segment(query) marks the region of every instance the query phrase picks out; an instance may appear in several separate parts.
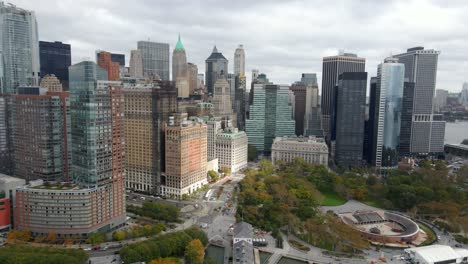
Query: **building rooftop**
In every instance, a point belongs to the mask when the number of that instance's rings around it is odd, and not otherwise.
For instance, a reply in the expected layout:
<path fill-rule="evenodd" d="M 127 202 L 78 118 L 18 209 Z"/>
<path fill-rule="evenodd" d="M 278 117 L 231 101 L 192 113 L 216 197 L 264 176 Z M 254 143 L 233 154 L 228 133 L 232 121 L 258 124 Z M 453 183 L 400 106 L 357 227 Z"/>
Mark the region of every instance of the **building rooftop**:
<path fill-rule="evenodd" d="M 208 60 L 217 60 L 222 59 L 227 60 L 223 55 L 222 53 L 218 52 L 217 48 L 216 47 L 215 45 L 214 48 L 211 54 L 207 59 Z"/>
<path fill-rule="evenodd" d="M 178 41 L 175 47 L 175 50 L 184 50 L 184 49 L 183 45 L 181 41 L 180 35 L 179 33 L 178 40 Z"/>
<path fill-rule="evenodd" d="M 285 136 L 281 137 L 276 137 L 274 141 L 275 142 L 284 142 L 288 141 L 289 142 L 308 143 L 324 143 L 325 145 L 325 140 L 322 138 L 312 136 L 306 137 L 298 136 L 300 137 L 294 136 L 289 136 L 291 137 Z"/>
<path fill-rule="evenodd" d="M 415 248 L 405 249 L 405 253 L 413 255 L 417 255 L 421 259 L 422 259 L 428 263 L 442 263 L 445 261 L 457 259 L 462 258 L 463 254 L 467 253 L 462 251 L 458 252 L 449 246 L 443 245 L 429 245 L 431 246 L 426 246 Z"/>
<path fill-rule="evenodd" d="M 253 245 L 243 240 L 240 241 L 234 244 L 233 255 L 233 263 L 238 263 L 247 264 L 254 263 L 254 254 L 253 249 L 254 251 Z"/>
<path fill-rule="evenodd" d="M 236 224 L 233 231 L 233 236 L 235 237 L 252 238 L 253 236 L 253 228 L 251 224 L 247 223 L 242 221 Z"/>
<path fill-rule="evenodd" d="M 0 183 L 5 183 L 20 182 L 24 182 L 25 180 L 20 178 L 14 177 L 4 174 L 0 173 Z"/>

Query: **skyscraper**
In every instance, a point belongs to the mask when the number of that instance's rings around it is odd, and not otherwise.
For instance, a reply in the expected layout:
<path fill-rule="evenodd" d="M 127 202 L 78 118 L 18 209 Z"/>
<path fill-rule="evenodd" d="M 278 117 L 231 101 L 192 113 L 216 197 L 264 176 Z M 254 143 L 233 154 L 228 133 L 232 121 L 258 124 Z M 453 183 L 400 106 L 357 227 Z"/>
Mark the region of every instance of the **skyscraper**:
<path fill-rule="evenodd" d="M 376 108 L 377 102 L 381 96 L 377 94 L 377 77 L 370 77 L 370 88 L 369 105 L 369 109 L 368 120 L 365 121 L 365 127 L 364 150 L 363 148 L 364 154 L 364 158 L 368 164 L 375 164 L 376 149 L 374 145 L 377 140 L 377 133 L 374 132 L 376 127 L 376 123 L 378 119 L 377 115 L 378 113 Z"/>
<path fill-rule="evenodd" d="M 298 137 L 299 136 L 304 134 L 304 120 L 306 109 L 306 95 L 307 87 L 305 84 L 301 83 L 295 83 L 291 85 L 290 90 L 294 93 L 295 99 L 294 109 L 295 129 L 295 133 Z"/>
<path fill-rule="evenodd" d="M 234 74 L 237 75 L 245 75 L 245 52 L 243 46 L 244 45 L 239 45 L 234 54 Z"/>
<path fill-rule="evenodd" d="M 64 89 L 68 91 L 68 84 L 69 80 L 68 73 L 68 68 L 71 64 L 71 48 L 70 44 L 66 44 L 58 41 L 53 42 L 39 41 L 40 63 L 40 70 L 41 78 L 45 77 L 43 76 L 54 74 L 60 81 Z"/>
<path fill-rule="evenodd" d="M 214 106 L 214 111 L 215 115 L 224 117 L 232 115 L 232 108 L 230 90 L 230 86 L 226 79 L 224 75 L 220 75 L 220 76 L 217 80 L 214 85 L 214 92 L 212 102 Z"/>
<path fill-rule="evenodd" d="M 73 182 L 66 185 L 59 183 L 51 183 L 47 185 L 35 182 L 16 190 L 15 225 L 18 229 L 28 229 L 35 235 L 44 235 L 52 232 L 61 236 L 67 236 L 72 235 L 84 238 L 97 231 L 108 232 L 120 227 L 126 221 L 124 185 L 123 156 L 124 152 L 122 99 L 120 82 L 107 81 L 107 72 L 92 61 L 84 61 L 69 67 L 70 88 L 70 94 L 72 161 L 71 171 Z"/>
<path fill-rule="evenodd" d="M 300 82 L 306 85 L 307 86 L 311 85 L 316 86 L 318 86 L 317 79 L 317 77 L 315 73 L 302 73 L 301 80 Z"/>
<path fill-rule="evenodd" d="M 181 41 L 180 35 L 179 35 L 177 43 L 173 51 L 172 58 L 172 80 L 177 82 L 179 77 L 180 78 L 187 78 L 187 58 L 185 50 Z"/>
<path fill-rule="evenodd" d="M 130 76 L 135 78 L 139 78 L 143 77 L 143 62 L 141 50 L 137 49 L 138 50 L 131 50 L 130 63 L 129 65 L 130 69 Z"/>
<path fill-rule="evenodd" d="M 11 128 L 12 134 L 14 169 L 14 175 L 27 181 L 41 179 L 47 181 L 69 182 L 69 160 L 71 148 L 70 143 L 70 129 L 69 100 L 67 92 L 47 92 L 47 90 L 39 87 L 17 87 L 18 95 L 12 95 L 11 109 L 12 121 Z"/>
<path fill-rule="evenodd" d="M 343 53 L 337 56 L 323 57 L 322 82 L 321 104 L 322 124 L 324 132 L 328 140 L 330 140 L 333 129 L 332 124 L 333 116 L 333 111 L 335 107 L 334 99 L 335 95 L 334 89 L 338 82 L 338 76 L 344 72 L 365 72 L 365 59 L 359 57 L 355 54 L 347 53 Z"/>
<path fill-rule="evenodd" d="M 399 62 L 405 64 L 405 78 L 410 82 L 414 82 L 414 91 L 412 111 L 412 118 L 411 141 L 410 152 L 414 155 L 437 155 L 443 152 L 443 145 L 433 145 L 437 142 L 443 142 L 444 135 L 441 131 L 442 122 L 439 117 L 433 115 L 433 100 L 434 96 L 437 72 L 438 57 L 441 52 L 434 50 L 425 50 L 424 47 L 415 47 L 407 50 L 406 53 L 399 54 L 394 56 L 399 59 Z M 442 136 L 442 138 L 432 138 Z"/>
<path fill-rule="evenodd" d="M 118 81 L 120 78 L 120 66 L 118 62 L 114 62 L 111 57 L 111 53 L 105 51 L 101 51 L 97 53 L 97 63 L 99 66 L 107 71 L 109 81 Z"/>
<path fill-rule="evenodd" d="M 215 45 L 210 56 L 206 59 L 205 70 L 206 72 L 205 77 L 206 79 L 205 84 L 207 88 L 208 93 L 213 94 L 214 86 L 215 83 L 221 74 L 227 75 L 228 71 L 228 61 L 217 49 Z"/>
<path fill-rule="evenodd" d="M 318 86 L 310 85 L 306 87 L 305 104 L 304 127 L 304 136 L 310 136 L 323 137 L 323 133 L 321 121 L 321 117 L 319 101 Z"/>
<path fill-rule="evenodd" d="M 145 76 L 159 76 L 163 80 L 170 80 L 169 71 L 169 61 L 170 55 L 169 48 L 169 44 L 165 43 L 161 43 L 146 41 L 137 41 L 137 47 L 141 52 L 142 56 L 143 72 Z"/>
<path fill-rule="evenodd" d="M 190 95 L 194 94 L 194 91 L 197 90 L 198 86 L 198 69 L 197 65 L 194 64 L 189 62 L 188 64 L 187 62 L 187 71 L 189 87 L 189 93 Z"/>
<path fill-rule="evenodd" d="M 338 84 L 336 90 L 336 118 L 335 122 L 336 128 L 336 139 L 335 164 L 346 168 L 362 166 L 364 133 L 365 106 L 366 102 L 366 92 L 367 72 L 343 72 L 338 78 Z"/>
<path fill-rule="evenodd" d="M 190 194 L 200 188 L 207 183 L 207 127 L 203 122 L 187 121 L 187 114 L 183 113 L 171 118 L 165 129 L 166 151 L 166 169 L 164 185 L 161 186 L 163 195 L 172 196 L 180 199 L 185 194 Z"/>
<path fill-rule="evenodd" d="M 387 58 L 384 62 L 378 65 L 377 76 L 377 93 L 380 97 L 376 98 L 374 114 L 375 113 L 377 117 L 375 124 L 376 141 L 372 144 L 375 148 L 375 166 L 378 168 L 393 168 L 397 166 L 399 159 L 400 129 L 401 125 L 402 103 L 405 67 L 404 64 L 398 63 L 398 59 L 392 58 Z"/>
<path fill-rule="evenodd" d="M 276 85 L 268 83 L 258 83 L 253 86 L 254 93 L 252 103 L 250 107 L 250 115 L 246 122 L 246 132 L 248 136 L 248 140 L 249 144 L 255 146 L 259 153 L 263 152 L 268 154 L 271 150 L 271 147 L 275 138 L 285 136 L 291 136 L 295 135 L 295 122 L 292 115 L 293 110 L 292 107 L 291 102 L 289 102 L 289 87 L 284 85 Z"/>
<path fill-rule="evenodd" d="M 236 119 L 237 123 L 237 127 L 241 130 L 245 130 L 246 108 L 246 102 L 248 105 L 248 99 L 246 96 L 246 76 L 244 75 L 238 75 L 240 76 L 236 76 L 236 86 L 234 98 L 234 103 L 233 107 L 234 113 L 238 114 L 237 115 Z"/>
<path fill-rule="evenodd" d="M 114 62 L 120 63 L 119 64 L 120 67 L 124 67 L 125 65 L 125 54 L 123 54 L 111 53 L 111 60 Z"/>
<path fill-rule="evenodd" d="M 404 83 L 402 105 L 401 123 L 400 134 L 400 156 L 411 156 L 411 139 L 412 131 L 413 125 L 412 127 L 413 110 L 414 92 L 415 82 L 405 82 Z"/>
<path fill-rule="evenodd" d="M 468 82 L 465 82 L 463 85 L 459 100 L 460 104 L 465 105 L 463 106 L 468 106 Z"/>
<path fill-rule="evenodd" d="M 435 108 L 434 111 L 437 112 L 441 112 L 446 105 L 447 105 L 448 91 L 446 90 L 441 89 L 437 89 L 436 91 L 434 107 Z"/>
<path fill-rule="evenodd" d="M 39 46 L 38 39 L 37 24 L 34 12 L 17 7 L 13 5 L 7 4 L 0 2 L 0 18 L 1 60 L 3 65 L 0 69 L 0 76 L 4 77 L 3 83 L 0 83 L 0 93 L 15 94 L 18 86 L 25 86 L 38 85 L 40 67 L 39 60 Z"/>

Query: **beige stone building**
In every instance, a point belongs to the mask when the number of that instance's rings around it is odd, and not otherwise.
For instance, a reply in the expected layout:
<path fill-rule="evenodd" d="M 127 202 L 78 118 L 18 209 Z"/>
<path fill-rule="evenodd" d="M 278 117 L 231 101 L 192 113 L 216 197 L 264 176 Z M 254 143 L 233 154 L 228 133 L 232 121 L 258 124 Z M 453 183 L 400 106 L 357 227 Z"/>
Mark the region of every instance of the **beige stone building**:
<path fill-rule="evenodd" d="M 162 194 L 168 196 L 180 198 L 185 194 L 190 194 L 200 188 L 207 183 L 207 126 L 203 122 L 193 121 L 187 121 L 187 113 L 179 113 L 174 117 L 170 117 L 169 122 L 165 129 L 165 153 L 166 167 L 164 183 L 161 187 Z"/>
<path fill-rule="evenodd" d="M 248 143 L 247 135 L 244 131 L 240 131 L 236 128 L 228 127 L 221 132 L 216 135 L 216 156 L 218 159 L 220 169 L 229 169 L 233 173 L 247 167 Z"/>
<path fill-rule="evenodd" d="M 312 137 L 277 137 L 274 141 L 272 148 L 271 158 L 273 163 L 279 161 L 292 162 L 294 159 L 299 157 L 302 158 L 307 162 L 313 164 L 318 164 L 327 166 L 328 162 L 328 148 L 323 138 L 317 138 L 310 136 Z"/>
<path fill-rule="evenodd" d="M 40 87 L 46 88 L 48 91 L 49 92 L 62 92 L 63 90 L 62 84 L 61 84 L 59 79 L 53 74 L 49 75 L 46 75 L 42 78 L 40 83 Z"/>

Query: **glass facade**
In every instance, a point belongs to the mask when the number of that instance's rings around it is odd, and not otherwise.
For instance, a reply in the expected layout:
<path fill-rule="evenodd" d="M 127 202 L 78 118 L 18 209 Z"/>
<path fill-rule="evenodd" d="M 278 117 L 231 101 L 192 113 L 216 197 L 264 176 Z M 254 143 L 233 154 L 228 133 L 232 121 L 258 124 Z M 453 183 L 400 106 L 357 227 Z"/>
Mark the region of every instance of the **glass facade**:
<path fill-rule="evenodd" d="M 39 41 L 40 61 L 40 66 L 41 78 L 48 74 L 54 74 L 60 81 L 65 89 L 66 90 L 68 89 L 69 81 L 69 77 L 68 68 L 71 64 L 71 48 L 70 44 L 65 44 L 61 42 L 53 42 Z"/>
<path fill-rule="evenodd" d="M 376 106 L 378 110 L 376 157 L 376 167 L 390 168 L 397 166 L 399 155 L 400 129 L 401 125 L 402 103 L 405 66 L 401 63 L 397 63 L 397 60 L 389 60 L 378 66 L 377 87 L 380 96 L 378 104 Z"/>
<path fill-rule="evenodd" d="M 165 43 L 160 43 L 145 41 L 138 41 L 137 46 L 138 50 L 141 50 L 143 66 L 143 71 L 145 76 L 153 76 L 157 75 L 163 80 L 170 80 L 169 73 L 169 59 L 170 55 L 169 48 L 169 44 Z"/>
<path fill-rule="evenodd" d="M 110 163 L 110 157 L 106 157 L 105 152 L 111 152 L 112 141 L 110 99 L 108 91 L 97 89 L 97 80 L 107 80 L 107 72 L 90 61 L 85 61 L 74 65 L 69 68 L 70 86 L 71 117 L 72 123 L 72 177 L 75 182 L 85 185 L 95 185 L 101 179 L 111 177 L 111 168 L 109 163 L 105 169 L 100 163 L 98 167 L 98 154 L 100 159 L 106 159 Z"/>
<path fill-rule="evenodd" d="M 33 12 L 0 2 L 0 51 L 2 55 L 1 61 L 3 65 L 1 69 L 0 76 L 2 80 L 0 89 L 0 93 L 12 94 L 16 93 L 17 86 L 26 86 L 37 85 L 39 76 L 39 55 L 37 25 L 35 17 Z"/>
<path fill-rule="evenodd" d="M 248 137 L 249 144 L 255 146 L 259 152 L 269 153 L 275 137 L 290 136 L 295 135 L 295 122 L 292 115 L 292 106 L 289 101 L 289 87 L 280 85 L 268 84 L 254 84 L 254 90 L 253 103 L 250 107 L 250 115 L 248 120 L 246 120 L 246 130 Z"/>

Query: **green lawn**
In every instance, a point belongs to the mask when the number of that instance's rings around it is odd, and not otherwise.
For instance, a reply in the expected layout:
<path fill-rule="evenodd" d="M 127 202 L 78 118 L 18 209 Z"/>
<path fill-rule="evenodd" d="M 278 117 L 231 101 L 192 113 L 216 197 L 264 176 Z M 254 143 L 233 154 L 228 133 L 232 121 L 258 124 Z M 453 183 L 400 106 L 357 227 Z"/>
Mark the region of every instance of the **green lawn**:
<path fill-rule="evenodd" d="M 322 194 L 324 197 L 324 199 L 321 205 L 324 206 L 338 206 L 343 204 L 347 202 L 346 199 L 344 199 L 341 197 L 336 193 L 332 191 L 328 191 L 326 192 L 322 192 Z"/>

